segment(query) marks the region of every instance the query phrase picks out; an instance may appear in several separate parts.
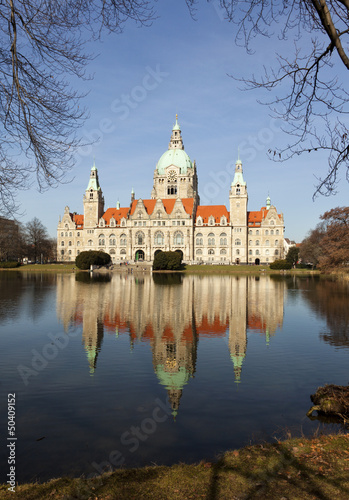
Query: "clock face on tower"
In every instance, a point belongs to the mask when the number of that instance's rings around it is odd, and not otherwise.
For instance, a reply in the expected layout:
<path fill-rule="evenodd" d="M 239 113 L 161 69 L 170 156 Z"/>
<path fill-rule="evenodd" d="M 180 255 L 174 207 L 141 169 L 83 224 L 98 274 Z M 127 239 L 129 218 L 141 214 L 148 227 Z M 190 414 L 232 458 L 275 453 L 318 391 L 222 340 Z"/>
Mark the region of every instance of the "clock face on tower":
<path fill-rule="evenodd" d="M 170 170 L 167 175 L 169 180 L 171 181 L 175 181 L 177 178 L 177 174 L 175 170 Z"/>

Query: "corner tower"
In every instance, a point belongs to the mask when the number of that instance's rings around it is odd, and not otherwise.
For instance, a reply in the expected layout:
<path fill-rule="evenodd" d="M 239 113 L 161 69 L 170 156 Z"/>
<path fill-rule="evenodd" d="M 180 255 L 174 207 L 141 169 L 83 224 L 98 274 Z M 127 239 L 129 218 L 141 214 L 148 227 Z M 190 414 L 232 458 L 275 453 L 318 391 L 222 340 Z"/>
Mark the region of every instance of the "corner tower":
<path fill-rule="evenodd" d="M 168 150 L 162 155 L 157 164 L 154 173 L 154 180 L 153 189 L 151 195 L 151 199 L 188 198 L 195 198 L 199 204 L 198 193 L 198 184 L 195 160 L 193 164 L 185 151 L 181 134 L 181 129 L 178 120 L 178 115 L 176 115 L 176 121 L 173 127 Z"/>
<path fill-rule="evenodd" d="M 96 169 L 95 163 L 91 169 L 89 182 L 83 198 L 84 210 L 84 227 L 88 228 L 97 226 L 100 218 L 104 212 L 104 201 L 103 194 L 101 188 L 99 184 L 97 167 Z"/>

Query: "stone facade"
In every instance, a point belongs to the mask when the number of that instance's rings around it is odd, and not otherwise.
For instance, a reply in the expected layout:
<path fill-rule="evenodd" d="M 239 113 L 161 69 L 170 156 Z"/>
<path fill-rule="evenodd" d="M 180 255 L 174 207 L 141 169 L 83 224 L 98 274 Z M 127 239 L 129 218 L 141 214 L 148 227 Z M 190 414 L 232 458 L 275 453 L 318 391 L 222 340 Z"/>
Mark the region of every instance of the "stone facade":
<path fill-rule="evenodd" d="M 168 150 L 162 155 L 155 168 L 153 187 L 150 199 L 136 199 L 133 190 L 129 206 L 104 209 L 104 197 L 100 186 L 96 165 L 92 166 L 89 183 L 83 198 L 84 214 L 71 213 L 69 207 L 65 207 L 64 214 L 58 225 L 57 236 L 57 247 L 58 261 L 73 261 L 81 251 L 92 250 L 103 250 L 111 255 L 113 263 L 141 261 L 152 262 L 157 251 L 182 251 L 184 262 L 198 262 L 222 264 L 248 264 L 270 263 L 284 256 L 284 222 L 282 213 L 278 213 L 275 207 L 271 205 L 268 195 L 266 206 L 257 211 L 247 211 L 248 199 L 247 186 L 243 176 L 242 162 L 238 159 L 229 193 L 229 212 L 225 205 L 204 206 L 200 204 L 196 163 L 191 161 L 184 149 L 180 127 L 176 118 L 176 122 L 173 128 Z"/>

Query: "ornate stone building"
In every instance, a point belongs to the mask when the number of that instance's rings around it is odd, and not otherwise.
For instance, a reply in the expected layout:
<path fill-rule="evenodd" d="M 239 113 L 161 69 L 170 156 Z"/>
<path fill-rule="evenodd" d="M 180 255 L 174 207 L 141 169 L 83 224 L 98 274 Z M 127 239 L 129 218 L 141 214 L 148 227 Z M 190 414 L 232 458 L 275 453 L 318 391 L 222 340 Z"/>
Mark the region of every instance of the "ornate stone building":
<path fill-rule="evenodd" d="M 104 200 L 96 166 L 92 166 L 89 182 L 83 198 L 84 213 L 80 215 L 66 207 L 63 217 L 59 220 L 57 237 L 58 259 L 62 261 L 73 261 L 81 251 L 92 250 L 103 250 L 111 255 L 113 263 L 141 261 L 152 262 L 157 251 L 182 251 L 184 262 L 191 262 L 251 264 L 269 263 L 284 256 L 284 225 L 283 214 L 278 212 L 271 204 L 268 196 L 266 206 L 257 211 L 247 211 L 248 197 L 247 188 L 240 159 L 236 163 L 234 176 L 229 193 L 229 210 L 223 205 L 200 205 L 197 170 L 196 163 L 191 161 L 184 149 L 180 127 L 176 118 L 168 149 L 160 158 L 155 168 L 153 187 L 150 199 L 136 199 L 132 189 L 129 207 L 120 207 L 119 203 L 113 208 L 104 209 Z"/>

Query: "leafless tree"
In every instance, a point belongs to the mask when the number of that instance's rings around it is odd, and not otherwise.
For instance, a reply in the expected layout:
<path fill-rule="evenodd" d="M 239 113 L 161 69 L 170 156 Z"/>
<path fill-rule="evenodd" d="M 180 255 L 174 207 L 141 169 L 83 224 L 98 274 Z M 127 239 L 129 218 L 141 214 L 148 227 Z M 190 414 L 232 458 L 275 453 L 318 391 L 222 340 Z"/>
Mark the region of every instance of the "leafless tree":
<path fill-rule="evenodd" d="M 236 43 L 244 45 L 249 53 L 254 37 L 273 37 L 280 53 L 276 53 L 274 68 L 265 67 L 260 77 L 243 78 L 244 89 L 265 89 L 271 92 L 274 97 L 264 103 L 269 105 L 274 116 L 282 120 L 284 131 L 294 138 L 291 142 L 280 149 L 269 150 L 269 154 L 278 161 L 283 161 L 305 152 L 324 150 L 328 152 L 328 170 L 325 176 L 319 176 L 315 194 L 329 195 L 335 191 L 340 168 L 344 169 L 349 182 L 349 133 L 347 123 L 349 93 L 338 75 L 338 66 L 349 69 L 349 0 L 219 0 L 228 20 L 236 25 Z M 287 49 L 290 44 L 293 40 L 293 55 L 289 57 Z M 189 7 L 195 7 L 195 0 L 186 0 Z"/>
<path fill-rule="evenodd" d="M 2 0 L 0 9 L 0 213 L 7 214 L 16 211 L 16 193 L 18 189 L 27 188 L 35 175 L 40 190 L 57 184 L 74 163 L 74 154 L 80 143 L 77 132 L 87 114 L 80 102 L 83 96 L 74 90 L 74 79 L 87 77 L 86 66 L 92 56 L 85 51 L 86 43 L 101 36 L 102 31 L 120 32 L 128 19 L 142 24 L 149 23 L 153 18 L 153 11 L 149 2 L 144 0 Z"/>

